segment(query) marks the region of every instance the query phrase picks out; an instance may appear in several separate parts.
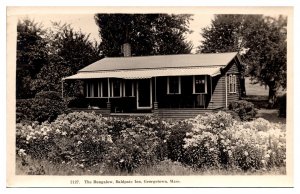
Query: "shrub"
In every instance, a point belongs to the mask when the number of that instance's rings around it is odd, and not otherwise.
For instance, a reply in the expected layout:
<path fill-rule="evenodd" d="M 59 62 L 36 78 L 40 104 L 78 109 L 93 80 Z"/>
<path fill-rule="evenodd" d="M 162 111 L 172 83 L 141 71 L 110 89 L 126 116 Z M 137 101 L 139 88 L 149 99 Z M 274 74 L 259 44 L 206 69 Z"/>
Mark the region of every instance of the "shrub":
<path fill-rule="evenodd" d="M 185 153 L 184 147 L 183 147 L 185 143 L 184 139 L 186 138 L 186 134 L 189 132 L 190 132 L 192 126 L 189 122 L 185 121 L 181 121 L 172 126 L 170 126 L 170 133 L 169 137 L 167 141 L 168 157 L 170 159 L 173 161 L 177 161 L 181 162 L 184 161 L 185 157 L 184 151 Z"/>
<path fill-rule="evenodd" d="M 23 120 L 35 121 L 42 122 L 47 121 L 51 122 L 57 118 L 57 116 L 63 113 L 67 110 L 66 104 L 61 98 L 57 92 L 48 91 L 46 92 L 41 92 L 37 94 L 35 98 L 29 99 L 27 99 L 17 100 L 16 109 L 16 118 L 17 122 L 19 122 Z"/>
<path fill-rule="evenodd" d="M 22 162 L 26 164 L 26 159 L 48 161 L 53 164 L 66 164 L 76 168 L 96 168 L 115 169 L 122 172 L 131 173 L 143 167 L 157 165 L 160 161 L 169 160 L 176 161 L 197 169 L 219 169 L 223 168 L 245 170 L 268 169 L 285 166 L 286 152 L 286 137 L 284 124 L 271 123 L 264 119 L 260 118 L 252 121 L 244 122 L 234 120 L 230 114 L 221 111 L 217 113 L 207 113 L 185 121 L 169 123 L 150 116 L 122 118 L 112 117 L 103 117 L 94 113 L 77 112 L 59 115 L 55 121 L 41 123 L 35 122 L 29 123 L 16 123 L 16 141 L 18 157 L 22 157 Z M 33 173 L 41 173 L 39 165 Z"/>
<path fill-rule="evenodd" d="M 75 112 L 77 113 L 71 113 L 67 115 L 64 114 L 59 116 L 55 121 L 51 123 L 45 122 L 40 125 L 37 123 L 33 123 L 30 125 L 18 123 L 16 127 L 16 137 L 17 149 L 21 149 L 25 150 L 27 154 L 36 159 L 46 159 L 54 163 L 69 162 L 75 162 L 76 165 L 83 166 L 90 166 L 100 162 L 107 156 L 108 147 L 112 145 L 112 140 L 107 131 L 107 126 L 105 123 L 105 119 L 93 113 Z"/>
<path fill-rule="evenodd" d="M 282 124 L 275 124 L 261 118 L 248 122 L 239 122 L 232 119 L 231 115 L 223 112 L 220 112 L 216 114 L 207 114 L 203 116 L 198 116 L 194 119 L 190 120 L 193 125 L 191 132 L 188 133 L 186 138 L 184 139 L 185 143 L 184 145 L 186 158 L 185 162 L 189 165 L 199 168 L 204 168 L 237 167 L 244 170 L 268 168 L 285 166 L 285 150 L 286 146 L 285 139 L 285 132 L 282 127 Z"/>
<path fill-rule="evenodd" d="M 35 96 L 36 99 L 49 99 L 53 100 L 60 101 L 62 100 L 61 93 L 53 91 L 42 91 L 38 93 Z"/>
<path fill-rule="evenodd" d="M 240 116 L 241 121 L 247 121 L 252 120 L 255 116 L 257 112 L 255 108 L 253 103 L 243 100 L 240 100 L 232 102 L 229 105 L 229 110 L 231 110 L 238 114 L 239 118 Z"/>
<path fill-rule="evenodd" d="M 109 132 L 112 136 L 114 142 L 114 146 L 110 150 L 110 154 L 108 160 L 109 164 L 114 167 L 122 171 L 126 171 L 130 173 L 135 169 L 143 165 L 153 165 L 158 161 L 163 159 L 167 155 L 165 147 L 165 143 L 168 136 L 168 125 L 154 117 L 144 116 L 146 117 L 126 118 L 109 118 L 107 122 L 109 126 Z"/>

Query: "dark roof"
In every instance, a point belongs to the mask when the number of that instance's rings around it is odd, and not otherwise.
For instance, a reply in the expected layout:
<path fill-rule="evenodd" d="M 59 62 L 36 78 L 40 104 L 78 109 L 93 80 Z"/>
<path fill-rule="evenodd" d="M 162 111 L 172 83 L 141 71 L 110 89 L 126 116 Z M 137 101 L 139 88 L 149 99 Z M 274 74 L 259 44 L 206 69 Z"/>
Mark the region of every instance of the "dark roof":
<path fill-rule="evenodd" d="M 237 52 L 232 52 L 228 53 L 220 53 L 198 54 L 189 54 L 167 55 L 146 56 L 130 57 L 108 57 L 100 60 L 78 71 L 81 72 L 107 71 L 118 70 L 125 70 L 148 69 L 174 68 L 186 67 L 198 67 L 221 66 L 226 66 L 237 54 Z"/>

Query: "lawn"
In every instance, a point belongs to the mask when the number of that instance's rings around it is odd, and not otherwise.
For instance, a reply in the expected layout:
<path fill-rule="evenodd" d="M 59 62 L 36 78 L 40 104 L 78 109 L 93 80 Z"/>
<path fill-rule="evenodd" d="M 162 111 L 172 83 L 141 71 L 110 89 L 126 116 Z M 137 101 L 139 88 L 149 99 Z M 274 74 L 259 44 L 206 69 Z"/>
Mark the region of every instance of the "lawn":
<path fill-rule="evenodd" d="M 247 78 L 246 76 L 245 81 L 246 95 L 248 96 L 252 96 L 267 97 L 268 95 L 269 90 L 268 86 L 265 86 L 258 83 L 254 84 L 253 83 L 248 76 Z M 276 92 L 278 92 L 278 95 L 283 95 L 285 92 L 285 90 L 280 89 Z"/>
<path fill-rule="evenodd" d="M 252 84 L 252 83 L 249 77 L 246 77 L 245 80 L 246 95 L 249 96 L 268 96 L 268 87 L 266 86 L 262 86 L 258 83 L 259 84 Z"/>

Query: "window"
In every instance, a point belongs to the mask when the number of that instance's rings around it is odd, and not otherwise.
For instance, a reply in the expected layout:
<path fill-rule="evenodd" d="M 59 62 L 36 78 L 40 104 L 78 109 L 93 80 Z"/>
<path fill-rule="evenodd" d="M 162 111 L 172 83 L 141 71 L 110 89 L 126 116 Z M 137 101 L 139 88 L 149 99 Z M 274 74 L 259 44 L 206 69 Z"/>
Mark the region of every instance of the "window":
<path fill-rule="evenodd" d="M 177 76 L 171 76 L 167 78 L 167 93 L 170 94 L 181 94 L 181 77 Z"/>
<path fill-rule="evenodd" d="M 193 76 L 193 93 L 196 94 L 202 94 L 207 93 L 207 76 L 203 75 L 195 75 L 197 76 Z"/>
<path fill-rule="evenodd" d="M 99 97 L 99 83 L 97 82 L 87 82 L 86 85 L 86 97 L 92 98 L 95 97 Z"/>
<path fill-rule="evenodd" d="M 236 93 L 236 81 L 237 83 L 236 79 L 236 75 L 232 74 L 230 74 L 229 77 L 229 93 Z"/>
<path fill-rule="evenodd" d="M 108 97 L 108 92 L 107 79 L 102 79 L 104 80 L 91 81 L 87 82 L 86 85 L 86 97 L 89 98 L 95 98 Z"/>
<path fill-rule="evenodd" d="M 106 79 L 102 79 L 101 82 L 101 97 L 108 97 L 108 80 Z"/>
<path fill-rule="evenodd" d="M 134 97 L 134 82 L 131 80 L 124 80 L 123 85 L 123 96 L 130 97 Z"/>
<path fill-rule="evenodd" d="M 114 97 L 121 97 L 122 92 L 121 81 L 122 80 L 116 79 L 115 79 L 111 81 L 111 96 Z"/>

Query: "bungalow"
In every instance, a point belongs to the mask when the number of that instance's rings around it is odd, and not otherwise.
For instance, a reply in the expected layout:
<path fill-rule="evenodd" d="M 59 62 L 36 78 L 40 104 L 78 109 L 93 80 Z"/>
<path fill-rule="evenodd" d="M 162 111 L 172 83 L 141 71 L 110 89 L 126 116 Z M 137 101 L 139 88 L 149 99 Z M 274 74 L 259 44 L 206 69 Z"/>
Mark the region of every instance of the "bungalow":
<path fill-rule="evenodd" d="M 85 84 L 84 91 L 85 98 L 90 101 L 90 105 L 95 111 L 105 115 L 149 113 L 156 114 L 163 118 L 188 118 L 207 111 L 215 111 L 227 107 L 230 102 L 238 100 L 243 92 L 241 85 L 241 61 L 238 53 L 234 52 L 228 53 L 186 54 L 169 55 L 147 56 L 130 56 L 130 45 L 123 45 L 124 57 L 108 57 L 100 60 L 78 71 L 78 73 L 69 77 L 64 78 L 63 80 L 83 80 Z"/>

